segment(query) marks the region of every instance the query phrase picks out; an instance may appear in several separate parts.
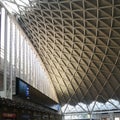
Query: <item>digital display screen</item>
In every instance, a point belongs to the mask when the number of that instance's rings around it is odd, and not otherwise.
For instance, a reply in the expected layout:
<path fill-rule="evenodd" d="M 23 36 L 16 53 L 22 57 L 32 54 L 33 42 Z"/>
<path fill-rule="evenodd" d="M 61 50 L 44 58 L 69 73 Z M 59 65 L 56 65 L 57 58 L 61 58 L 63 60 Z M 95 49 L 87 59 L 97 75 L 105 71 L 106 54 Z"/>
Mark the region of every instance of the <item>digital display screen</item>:
<path fill-rule="evenodd" d="M 29 84 L 19 78 L 16 78 L 16 95 L 24 99 L 27 99 L 32 102 L 43 106 L 49 108 L 53 110 L 58 111 L 60 110 L 60 105 L 53 100 L 49 98 L 49 97 L 45 95 L 35 88 Z"/>
<path fill-rule="evenodd" d="M 19 95 L 23 97 L 29 99 L 30 95 L 29 89 L 29 85 L 23 81 L 18 78 L 15 80 L 17 80 L 16 83 L 16 87 L 17 85 L 16 89 L 17 93 L 16 91 L 17 95 Z"/>

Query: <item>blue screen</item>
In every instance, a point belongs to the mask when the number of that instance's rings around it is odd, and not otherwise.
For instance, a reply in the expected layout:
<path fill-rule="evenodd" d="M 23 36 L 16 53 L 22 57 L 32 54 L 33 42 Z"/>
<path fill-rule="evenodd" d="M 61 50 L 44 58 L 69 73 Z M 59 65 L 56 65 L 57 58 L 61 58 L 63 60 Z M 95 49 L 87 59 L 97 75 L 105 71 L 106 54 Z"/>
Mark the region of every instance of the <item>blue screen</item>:
<path fill-rule="evenodd" d="M 23 97 L 25 97 L 29 98 L 29 86 L 25 83 L 23 81 L 19 81 L 19 94 L 23 95 Z"/>
<path fill-rule="evenodd" d="M 23 80 L 19 79 L 21 78 L 16 78 L 16 95 L 17 95 L 22 98 L 25 99 L 27 99 L 32 102 L 43 106 L 54 110 L 57 111 L 61 110 L 60 109 L 60 105 L 51 99 L 47 96 L 42 93 L 38 90 Z"/>

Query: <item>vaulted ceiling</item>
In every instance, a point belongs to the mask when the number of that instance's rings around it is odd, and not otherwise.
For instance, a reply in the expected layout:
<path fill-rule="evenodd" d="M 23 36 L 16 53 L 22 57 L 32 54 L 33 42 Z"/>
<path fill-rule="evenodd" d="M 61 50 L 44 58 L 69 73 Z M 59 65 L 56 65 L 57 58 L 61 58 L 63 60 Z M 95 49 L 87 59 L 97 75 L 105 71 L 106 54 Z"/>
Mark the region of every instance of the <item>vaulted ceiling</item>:
<path fill-rule="evenodd" d="M 59 100 L 62 105 L 67 103 L 75 106 L 78 102 L 82 102 L 88 104 L 94 101 L 106 102 L 108 99 L 112 98 L 120 101 L 120 45 L 120 0 L 32 0 L 28 0 L 29 6 L 17 3 L 17 0 L 3 0 L 6 1 L 12 2 L 12 4 L 17 4 L 18 9 L 19 13 L 14 13 L 19 16 L 18 21 L 21 26 L 29 38 L 38 53 L 44 64 L 54 86 Z M 24 0 L 18 0 L 22 2 Z"/>

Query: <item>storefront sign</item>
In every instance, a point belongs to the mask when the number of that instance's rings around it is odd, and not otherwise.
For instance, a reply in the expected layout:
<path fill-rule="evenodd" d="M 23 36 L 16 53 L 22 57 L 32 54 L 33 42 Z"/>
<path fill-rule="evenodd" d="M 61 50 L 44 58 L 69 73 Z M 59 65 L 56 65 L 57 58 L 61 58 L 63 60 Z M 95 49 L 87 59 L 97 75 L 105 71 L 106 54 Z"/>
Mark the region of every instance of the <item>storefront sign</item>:
<path fill-rule="evenodd" d="M 16 114 L 14 113 L 2 113 L 2 117 L 5 118 L 16 118 Z"/>

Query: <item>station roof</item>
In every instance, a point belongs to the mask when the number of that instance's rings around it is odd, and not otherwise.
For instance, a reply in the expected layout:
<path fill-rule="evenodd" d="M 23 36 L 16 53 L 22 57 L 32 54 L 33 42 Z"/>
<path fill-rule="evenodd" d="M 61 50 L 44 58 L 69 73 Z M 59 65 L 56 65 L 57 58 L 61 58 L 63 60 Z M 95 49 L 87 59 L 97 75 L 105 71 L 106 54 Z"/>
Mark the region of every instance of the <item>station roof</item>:
<path fill-rule="evenodd" d="M 110 100 L 111 105 L 113 104 L 112 99 L 120 101 L 120 44 L 120 0 L 1 0 L 5 6 L 9 6 L 9 11 L 14 14 L 18 17 L 18 21 L 30 40 L 34 47 L 38 53 L 52 81 L 56 91 L 60 104 L 63 105 L 67 104 L 75 106 L 79 103 L 90 105 L 94 101 L 106 104 L 105 103 Z M 114 104 L 113 106 L 117 108 Z"/>

